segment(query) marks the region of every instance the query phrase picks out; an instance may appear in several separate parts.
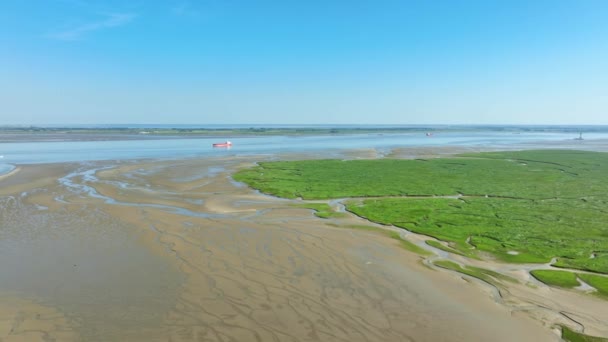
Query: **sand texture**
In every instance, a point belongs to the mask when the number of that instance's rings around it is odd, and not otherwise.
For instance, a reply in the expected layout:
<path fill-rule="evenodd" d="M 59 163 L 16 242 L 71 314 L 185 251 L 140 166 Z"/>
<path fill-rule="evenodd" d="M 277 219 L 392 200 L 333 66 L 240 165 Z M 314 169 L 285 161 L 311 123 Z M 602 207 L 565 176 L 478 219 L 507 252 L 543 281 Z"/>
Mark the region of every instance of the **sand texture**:
<path fill-rule="evenodd" d="M 369 223 L 355 216 L 326 220 L 315 217 L 311 210 L 293 207 L 294 201 L 268 197 L 231 180 L 230 174 L 267 156 L 174 161 L 122 162 L 25 166 L 0 182 L 0 341 L 73 340 L 100 341 L 386 341 L 559 341 L 555 324 L 566 324 L 577 330 L 608 335 L 608 305 L 590 296 L 540 286 L 508 285 L 498 288 L 449 271 L 435 268 L 415 254 L 401 248 L 397 241 L 377 232 L 339 228 Z M 525 282 L 526 273 L 511 272 Z M 375 157 L 363 150 L 362 157 Z"/>

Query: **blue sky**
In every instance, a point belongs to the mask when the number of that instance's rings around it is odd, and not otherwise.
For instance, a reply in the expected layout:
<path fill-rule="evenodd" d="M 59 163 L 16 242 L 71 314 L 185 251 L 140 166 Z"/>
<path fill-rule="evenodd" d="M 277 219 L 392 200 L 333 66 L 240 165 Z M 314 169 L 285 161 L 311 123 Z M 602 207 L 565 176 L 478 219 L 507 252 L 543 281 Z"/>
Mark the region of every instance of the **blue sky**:
<path fill-rule="evenodd" d="M 3 0 L 0 4 L 0 124 L 192 123 L 200 124 L 608 124 L 608 0 L 409 1 L 225 0 L 176 1 Z"/>

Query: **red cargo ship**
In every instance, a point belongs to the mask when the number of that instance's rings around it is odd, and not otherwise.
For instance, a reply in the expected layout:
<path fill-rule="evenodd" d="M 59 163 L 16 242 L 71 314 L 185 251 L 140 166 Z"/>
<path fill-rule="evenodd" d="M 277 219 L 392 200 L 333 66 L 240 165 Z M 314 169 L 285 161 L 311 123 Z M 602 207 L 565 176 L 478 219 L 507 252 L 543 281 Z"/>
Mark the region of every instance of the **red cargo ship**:
<path fill-rule="evenodd" d="M 229 141 L 225 141 L 227 142 L 219 143 L 215 143 L 211 145 L 214 147 L 231 147 L 232 145 L 233 144 Z"/>

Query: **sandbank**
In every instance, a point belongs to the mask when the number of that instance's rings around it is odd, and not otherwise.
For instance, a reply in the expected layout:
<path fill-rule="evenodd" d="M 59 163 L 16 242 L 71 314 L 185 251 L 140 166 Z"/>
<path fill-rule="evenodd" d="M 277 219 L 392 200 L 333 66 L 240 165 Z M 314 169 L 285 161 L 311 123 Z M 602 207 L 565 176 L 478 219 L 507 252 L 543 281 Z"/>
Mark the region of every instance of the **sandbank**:
<path fill-rule="evenodd" d="M 29 312 L 44 312 L 20 298 L 33 298 L 65 316 L 65 329 L 78 339 L 121 340 L 306 341 L 559 341 L 555 324 L 566 324 L 596 334 L 607 333 L 608 310 L 604 304 L 570 291 L 531 287 L 524 284 L 496 288 L 457 273 L 438 269 L 423 263 L 420 256 L 400 248 L 398 241 L 373 231 L 349 229 L 350 225 L 373 225 L 351 214 L 343 218 L 326 220 L 315 217 L 310 210 L 292 206 L 299 201 L 268 197 L 233 181 L 230 176 L 235 170 L 275 156 L 253 156 L 159 161 L 21 166 L 21 171 L 1 180 L 0 230 L 19 225 L 28 229 L 27 235 L 11 229 L 6 240 L 18 246 L 42 246 L 33 255 L 47 259 L 44 272 L 36 272 L 28 265 L 4 260 L 0 266 L 9 270 L 25 289 L 11 297 L 11 307 L 28 308 Z M 345 158 L 375 158 L 372 150 L 342 153 Z M 429 150 L 394 152 L 400 156 L 434 154 Z M 17 320 L 19 310 L 12 309 L 4 321 Z M 280 158 L 314 158 L 314 155 L 288 155 Z M 48 291 L 28 283 L 42 283 L 56 291 Z M 13 282 L 0 277 L 0 290 Z M 39 324 L 36 330 L 51 333 L 50 328 Z M 3 300 L 0 312 L 9 305 Z M 10 337 L 11 329 L 0 331 Z M 561 312 L 571 313 L 570 321 Z"/>

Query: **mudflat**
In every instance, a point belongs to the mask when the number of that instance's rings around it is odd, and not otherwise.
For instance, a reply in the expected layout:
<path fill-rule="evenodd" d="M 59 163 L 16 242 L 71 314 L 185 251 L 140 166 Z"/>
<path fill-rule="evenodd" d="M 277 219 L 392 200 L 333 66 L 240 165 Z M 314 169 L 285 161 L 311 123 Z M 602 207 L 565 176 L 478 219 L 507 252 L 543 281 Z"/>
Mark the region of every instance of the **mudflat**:
<path fill-rule="evenodd" d="M 371 224 L 353 215 L 328 219 L 316 218 L 310 209 L 294 207 L 299 201 L 268 197 L 232 180 L 231 173 L 267 158 L 253 156 L 191 160 L 136 162 L 106 162 L 20 166 L 20 171 L 0 180 L 0 338 L 9 341 L 26 340 L 241 341 L 558 341 L 559 332 L 555 324 L 564 324 L 593 333 L 605 333 L 608 314 L 605 303 L 567 291 L 519 284 L 498 290 L 482 282 L 423 263 L 419 256 L 401 248 L 399 242 L 375 231 L 348 228 Z"/>

